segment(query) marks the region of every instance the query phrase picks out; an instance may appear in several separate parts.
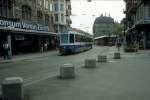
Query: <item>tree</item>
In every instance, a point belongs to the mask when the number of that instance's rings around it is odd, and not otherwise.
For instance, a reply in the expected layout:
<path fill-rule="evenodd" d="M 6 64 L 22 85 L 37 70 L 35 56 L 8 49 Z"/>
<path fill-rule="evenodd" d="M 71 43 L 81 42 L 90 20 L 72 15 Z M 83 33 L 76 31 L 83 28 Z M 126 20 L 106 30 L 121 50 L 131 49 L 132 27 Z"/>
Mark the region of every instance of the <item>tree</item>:
<path fill-rule="evenodd" d="M 123 30 L 123 25 L 119 23 L 115 22 L 113 26 L 112 27 L 112 33 L 115 35 L 121 35 Z"/>

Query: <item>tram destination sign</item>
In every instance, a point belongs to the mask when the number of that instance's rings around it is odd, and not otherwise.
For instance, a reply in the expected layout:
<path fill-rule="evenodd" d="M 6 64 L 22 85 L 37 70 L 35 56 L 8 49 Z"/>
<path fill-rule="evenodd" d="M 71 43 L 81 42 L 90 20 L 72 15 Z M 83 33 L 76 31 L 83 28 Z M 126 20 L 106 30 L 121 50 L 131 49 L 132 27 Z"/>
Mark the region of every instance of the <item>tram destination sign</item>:
<path fill-rule="evenodd" d="M 31 30 L 42 31 L 46 31 L 47 33 L 48 29 L 48 26 L 44 26 L 39 24 L 29 24 L 25 22 L 17 22 L 4 20 L 0 20 L 0 26 L 5 27 L 10 27 L 22 29 Z"/>

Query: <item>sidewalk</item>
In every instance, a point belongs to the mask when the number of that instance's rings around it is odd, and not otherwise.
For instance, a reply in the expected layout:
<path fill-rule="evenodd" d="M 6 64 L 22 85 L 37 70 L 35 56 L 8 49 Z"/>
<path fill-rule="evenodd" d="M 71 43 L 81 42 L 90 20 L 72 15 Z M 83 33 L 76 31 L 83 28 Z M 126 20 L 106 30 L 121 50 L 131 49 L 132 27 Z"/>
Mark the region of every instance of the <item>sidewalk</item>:
<path fill-rule="evenodd" d="M 9 63 L 20 61 L 29 60 L 31 59 L 44 57 L 48 56 L 54 53 L 55 52 L 57 52 L 57 50 L 51 50 L 53 51 L 49 51 L 41 53 L 42 52 L 34 53 L 24 54 L 16 55 L 12 56 L 12 59 L 8 60 L 4 60 L 1 56 L 0 59 L 0 64 Z"/>
<path fill-rule="evenodd" d="M 58 76 L 48 78 L 48 79 L 39 82 L 25 87 L 25 100 L 148 100 L 150 97 L 150 69 L 149 64 L 150 66 L 149 56 L 142 51 L 139 51 L 142 53 L 123 53 L 123 58 L 119 60 L 114 60 L 112 57 L 108 60 L 114 62 L 102 63 L 97 63 L 97 68 L 93 69 L 86 69 L 82 67 L 76 68 L 76 75 L 75 79 L 69 80 L 63 80 L 56 77 Z M 129 57 L 132 56 L 134 57 Z"/>

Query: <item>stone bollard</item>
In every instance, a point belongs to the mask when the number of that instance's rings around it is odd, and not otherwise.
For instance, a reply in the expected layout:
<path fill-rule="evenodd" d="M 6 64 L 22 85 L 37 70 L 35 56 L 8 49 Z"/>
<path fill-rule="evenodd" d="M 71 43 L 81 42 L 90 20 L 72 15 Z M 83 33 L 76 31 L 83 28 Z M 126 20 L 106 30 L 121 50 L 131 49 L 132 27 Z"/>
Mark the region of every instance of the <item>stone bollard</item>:
<path fill-rule="evenodd" d="M 4 81 L 2 83 L 2 100 L 23 100 L 24 97 L 23 92 L 23 79 L 19 77 L 12 77 L 4 79 Z"/>
<path fill-rule="evenodd" d="M 61 66 L 60 69 L 60 78 L 65 79 L 70 79 L 75 77 L 75 69 L 73 64 L 65 64 Z"/>
<path fill-rule="evenodd" d="M 114 53 L 114 59 L 121 59 L 121 54 L 119 52 L 115 52 L 117 53 Z"/>
<path fill-rule="evenodd" d="M 85 59 L 85 66 L 83 67 L 88 68 L 96 68 L 96 59 Z"/>
<path fill-rule="evenodd" d="M 103 55 L 99 55 L 98 58 L 98 62 L 107 62 L 107 56 Z"/>

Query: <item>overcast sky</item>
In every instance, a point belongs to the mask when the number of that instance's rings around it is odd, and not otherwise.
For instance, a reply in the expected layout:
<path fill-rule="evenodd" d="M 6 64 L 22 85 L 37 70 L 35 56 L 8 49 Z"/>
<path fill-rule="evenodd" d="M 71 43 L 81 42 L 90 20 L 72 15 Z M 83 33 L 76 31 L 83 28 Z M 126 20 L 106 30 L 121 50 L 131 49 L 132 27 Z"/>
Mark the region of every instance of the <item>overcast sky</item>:
<path fill-rule="evenodd" d="M 103 13 L 103 15 L 107 15 L 107 17 L 110 13 L 110 16 L 114 18 L 114 20 L 120 22 L 125 15 L 123 14 L 123 10 L 125 7 L 124 1 L 122 0 L 94 0 L 91 2 L 87 2 L 87 0 L 71 0 L 72 8 L 72 14 L 71 18 L 72 20 L 72 24 L 71 26 L 75 28 L 78 28 L 87 32 L 88 32 L 92 33 L 92 29 L 95 18 L 99 16 Z"/>

